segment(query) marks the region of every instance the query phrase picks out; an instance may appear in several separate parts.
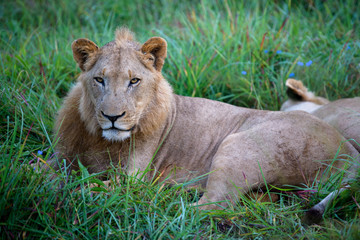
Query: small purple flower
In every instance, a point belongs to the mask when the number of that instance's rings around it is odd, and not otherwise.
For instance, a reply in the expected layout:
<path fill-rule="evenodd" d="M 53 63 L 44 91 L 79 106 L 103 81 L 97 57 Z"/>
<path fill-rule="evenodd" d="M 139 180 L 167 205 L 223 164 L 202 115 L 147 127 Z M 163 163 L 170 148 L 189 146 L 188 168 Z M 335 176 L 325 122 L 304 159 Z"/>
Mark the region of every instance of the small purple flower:
<path fill-rule="evenodd" d="M 296 63 L 298 64 L 296 65 L 303 66 L 304 66 L 304 63 L 300 61 Z"/>
<path fill-rule="evenodd" d="M 246 71 L 242 71 L 241 74 L 243 75 L 247 75 L 247 72 Z"/>
<path fill-rule="evenodd" d="M 307 67 L 311 65 L 313 63 L 311 59 L 310 62 L 309 60 L 306 64 Z"/>
<path fill-rule="evenodd" d="M 290 73 L 289 76 L 290 77 L 294 77 L 296 75 L 294 73 Z"/>
<path fill-rule="evenodd" d="M 39 150 L 38 150 L 37 154 L 40 155 L 44 154 L 43 153 L 43 151 Z"/>
<path fill-rule="evenodd" d="M 269 51 L 268 50 L 264 50 L 264 53 L 268 53 Z"/>
<path fill-rule="evenodd" d="M 346 48 L 348 50 L 352 48 L 348 45 Z"/>
<path fill-rule="evenodd" d="M 281 54 L 283 52 L 281 50 L 277 50 L 276 52 L 277 54 Z"/>
<path fill-rule="evenodd" d="M 34 167 L 33 169 L 35 172 L 36 168 L 36 167 Z"/>

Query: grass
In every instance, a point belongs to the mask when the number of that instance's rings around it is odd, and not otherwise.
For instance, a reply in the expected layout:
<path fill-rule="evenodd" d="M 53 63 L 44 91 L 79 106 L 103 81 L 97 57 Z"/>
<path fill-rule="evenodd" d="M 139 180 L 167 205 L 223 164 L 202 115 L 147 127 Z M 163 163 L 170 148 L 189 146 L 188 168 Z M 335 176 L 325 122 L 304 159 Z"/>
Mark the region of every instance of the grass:
<path fill-rule="evenodd" d="M 276 202 L 259 202 L 255 198 L 240 196 L 237 202 L 225 211 L 198 212 L 188 205 L 200 197 L 198 191 L 186 189 L 186 184 L 170 187 L 160 183 L 139 182 L 113 169 L 108 172 L 111 179 L 118 182 L 117 187 L 85 187 L 90 183 L 99 183 L 95 175 L 89 175 L 85 168 L 77 175 L 67 175 L 64 171 L 55 179 L 49 180 L 45 174 L 29 167 L 29 163 L 53 158 L 52 126 L 54 117 L 64 97 L 80 72 L 73 60 L 70 45 L 74 39 L 86 37 L 102 45 L 112 40 L 116 27 L 126 25 L 136 32 L 137 38 L 142 42 L 155 35 L 165 38 L 168 43 L 168 56 L 163 72 L 177 94 L 209 98 L 251 108 L 277 110 L 286 98 L 284 84 L 289 75 L 302 80 L 313 91 L 332 100 L 359 95 L 360 72 L 359 67 L 360 57 L 359 20 L 360 4 L 356 0 L 342 1 L 229 1 L 179 1 L 175 2 L 160 0 L 142 2 L 128 1 L 16 1 L 3 1 L 0 5 L 0 49 L 1 55 L 0 98 L 0 234 L 2 239 L 23 238 L 106 239 L 155 239 L 288 238 L 310 239 L 315 238 L 359 239 L 359 185 L 355 180 L 351 189 L 345 193 L 329 208 L 321 225 L 306 226 L 301 223 L 303 211 L 333 190 L 339 187 L 340 180 L 334 176 L 332 181 L 304 187 L 306 195 L 300 196 L 286 192 L 279 193 L 280 200 Z M 318 189 L 318 194 L 308 194 Z M 311 60 L 311 66 L 305 66 Z"/>

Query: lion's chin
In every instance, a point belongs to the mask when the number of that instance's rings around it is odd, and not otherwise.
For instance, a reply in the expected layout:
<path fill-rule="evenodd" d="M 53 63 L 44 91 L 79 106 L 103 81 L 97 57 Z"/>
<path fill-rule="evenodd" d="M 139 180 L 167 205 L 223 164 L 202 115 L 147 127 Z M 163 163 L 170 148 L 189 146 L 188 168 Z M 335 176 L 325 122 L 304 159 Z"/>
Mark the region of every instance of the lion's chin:
<path fill-rule="evenodd" d="M 103 130 L 102 135 L 106 140 L 113 141 L 123 141 L 131 136 L 131 131 L 122 131 L 114 129 L 109 129 L 107 130 Z"/>

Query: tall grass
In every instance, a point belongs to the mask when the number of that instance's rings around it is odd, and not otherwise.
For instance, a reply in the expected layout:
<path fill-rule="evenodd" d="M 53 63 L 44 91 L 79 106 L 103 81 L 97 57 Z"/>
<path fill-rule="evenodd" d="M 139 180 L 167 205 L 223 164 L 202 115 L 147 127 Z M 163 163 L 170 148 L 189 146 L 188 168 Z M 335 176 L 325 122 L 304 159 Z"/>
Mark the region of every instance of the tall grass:
<path fill-rule="evenodd" d="M 161 0 L 141 2 L 129 1 L 23 1 L 2 1 L 0 8 L 1 35 L 0 114 L 0 233 L 2 238 L 52 238 L 79 239 L 108 238 L 151 239 L 264 238 L 358 238 L 359 218 L 359 185 L 354 181 L 352 190 L 344 193 L 340 200 L 342 205 L 334 203 L 328 210 L 322 225 L 304 226 L 301 222 L 302 211 L 339 186 L 339 180 L 304 187 L 303 192 L 308 193 L 321 189 L 319 193 L 300 196 L 286 192 L 279 193 L 280 201 L 263 203 L 250 197 L 242 196 L 226 211 L 202 213 L 195 210 L 188 205 L 200 197 L 198 191 L 185 189 L 187 184 L 169 187 L 161 183 L 138 182 L 113 168 L 108 174 L 116 184 L 109 188 L 104 186 L 83 168 L 79 175 L 62 173 L 55 179 L 49 180 L 46 174 L 38 171 L 38 164 L 53 157 L 52 127 L 54 118 L 62 100 L 80 72 L 73 60 L 70 46 L 74 39 L 86 37 L 102 45 L 112 40 L 116 27 L 126 25 L 134 31 L 141 42 L 154 35 L 164 37 L 168 43 L 168 56 L 163 72 L 178 94 L 212 99 L 252 108 L 277 110 L 285 99 L 284 82 L 290 76 L 303 80 L 310 89 L 321 95 L 333 99 L 358 96 L 360 87 L 360 43 L 358 26 L 360 22 L 360 7 L 358 1 L 230 1 L 169 1 Z M 100 186 L 92 189 L 85 186 L 97 182 Z M 36 162 L 35 169 L 28 164 Z"/>

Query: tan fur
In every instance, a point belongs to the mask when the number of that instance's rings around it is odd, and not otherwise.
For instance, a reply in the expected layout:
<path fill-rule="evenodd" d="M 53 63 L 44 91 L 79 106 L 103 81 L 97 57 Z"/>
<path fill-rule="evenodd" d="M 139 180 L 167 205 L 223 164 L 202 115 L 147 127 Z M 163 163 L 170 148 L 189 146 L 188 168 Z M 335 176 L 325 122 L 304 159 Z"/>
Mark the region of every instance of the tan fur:
<path fill-rule="evenodd" d="M 65 100 L 57 118 L 55 129 L 60 139 L 56 148 L 60 158 L 65 158 L 76 167 L 77 159 L 88 168 L 90 173 L 102 171 L 114 164 L 120 164 L 130 174 L 145 170 L 149 165 L 164 180 L 167 176 L 170 183 L 178 183 L 209 173 L 196 183 L 206 189 L 205 195 L 200 199 L 199 204 L 223 200 L 232 194 L 245 193 L 254 188 L 263 187 L 266 179 L 267 184 L 274 185 L 312 183 L 319 171 L 323 171 L 336 154 L 339 146 L 344 139 L 333 127 L 304 112 L 275 112 L 247 109 L 205 99 L 184 97 L 173 94 L 170 86 L 160 73 L 166 56 L 166 41 L 158 37 L 151 38 L 142 45 L 136 42 L 128 30 L 117 31 L 116 40 L 89 54 L 87 58 L 78 58 L 76 51 L 73 56 L 80 66 L 86 66 Z M 350 144 L 344 143 L 339 153 L 354 156 L 358 154 Z M 74 49 L 94 49 L 91 41 L 80 41 L 84 45 L 79 45 Z M 105 130 L 111 125 L 127 131 Z M 203 209 L 220 207 L 214 204 L 202 206 Z M 340 166 L 342 161 L 335 161 L 335 166 Z M 135 82 L 135 86 L 130 85 L 130 81 Z"/>
<path fill-rule="evenodd" d="M 293 79 L 288 79 L 286 82 L 286 86 L 292 91 L 302 96 L 301 100 L 297 99 L 289 99 L 282 105 L 281 110 L 284 111 L 301 110 L 306 111 L 335 127 L 346 139 L 351 139 L 351 142 L 358 151 L 360 151 L 360 98 L 341 99 L 331 102 L 325 98 L 319 97 L 308 91 L 301 81 Z M 316 103 L 316 106 L 311 103 Z"/>

